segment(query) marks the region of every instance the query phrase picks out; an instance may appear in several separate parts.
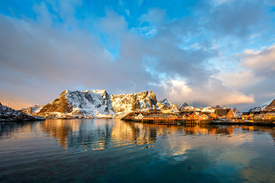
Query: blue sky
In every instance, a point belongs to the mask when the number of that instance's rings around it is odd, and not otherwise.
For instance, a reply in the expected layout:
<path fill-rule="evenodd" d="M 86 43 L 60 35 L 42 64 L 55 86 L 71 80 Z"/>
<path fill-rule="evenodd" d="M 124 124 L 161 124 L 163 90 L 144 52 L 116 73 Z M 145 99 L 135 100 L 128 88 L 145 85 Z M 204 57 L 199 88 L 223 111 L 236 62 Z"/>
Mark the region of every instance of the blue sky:
<path fill-rule="evenodd" d="M 133 1 L 103 1 L 67 0 L 55 1 L 51 0 L 43 1 L 22 1 L 2 0 L 0 4 L 0 29 L 2 33 L 0 37 L 1 43 L 0 60 L 1 64 L 0 73 L 1 80 L 0 87 L 0 102 L 9 103 L 15 108 L 27 107 L 31 105 L 48 103 L 58 96 L 64 89 L 76 90 L 97 89 L 105 89 L 111 94 L 140 92 L 146 90 L 152 90 L 157 94 L 158 100 L 165 98 L 174 103 L 180 104 L 185 102 L 197 106 L 216 105 L 235 106 L 244 111 L 252 107 L 270 103 L 275 97 L 275 87 L 274 83 L 275 71 L 275 12 L 275 1 L 261 0 L 225 0 L 147 1 L 143 0 Z"/>

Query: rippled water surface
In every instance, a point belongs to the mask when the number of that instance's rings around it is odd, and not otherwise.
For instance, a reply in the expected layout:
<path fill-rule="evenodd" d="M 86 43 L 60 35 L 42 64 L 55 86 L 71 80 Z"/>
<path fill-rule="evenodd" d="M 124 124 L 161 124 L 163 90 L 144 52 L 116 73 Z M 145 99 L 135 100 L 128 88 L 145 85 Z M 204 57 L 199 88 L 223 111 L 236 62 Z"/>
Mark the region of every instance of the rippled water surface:
<path fill-rule="evenodd" d="M 211 126 L 207 125 L 201 126 L 171 126 L 126 122 L 119 120 L 88 119 L 78 120 L 47 120 L 43 122 L 9 123 L 0 123 L 0 182 L 130 182 L 275 182 L 275 128 L 269 127 L 237 126 Z"/>

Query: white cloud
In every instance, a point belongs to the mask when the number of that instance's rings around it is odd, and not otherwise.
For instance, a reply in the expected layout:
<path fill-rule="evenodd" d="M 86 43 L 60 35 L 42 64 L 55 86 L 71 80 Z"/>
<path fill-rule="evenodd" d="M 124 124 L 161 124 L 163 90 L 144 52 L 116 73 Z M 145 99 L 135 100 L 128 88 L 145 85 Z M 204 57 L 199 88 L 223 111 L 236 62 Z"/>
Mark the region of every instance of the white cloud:
<path fill-rule="evenodd" d="M 265 78 L 261 77 L 256 77 L 253 71 L 249 70 L 242 70 L 242 71 L 226 73 L 221 73 L 216 77 L 219 79 L 223 82 L 238 89 L 239 89 L 250 86 L 250 85 L 254 85 L 260 82 Z"/>
<path fill-rule="evenodd" d="M 210 78 L 206 84 L 198 83 L 194 86 L 189 86 L 186 81 L 175 80 L 169 81 L 162 85 L 165 90 L 165 92 L 170 101 L 174 102 L 180 104 L 178 103 L 186 102 L 191 104 L 194 103 L 209 105 L 215 106 L 216 105 L 234 105 L 232 106 L 243 104 L 254 103 L 254 97 L 252 94 L 246 95 L 236 90 L 236 89 L 225 84 L 216 78 Z"/>
<path fill-rule="evenodd" d="M 261 51 L 249 50 L 245 50 L 244 53 L 241 54 L 240 65 L 241 66 L 245 67 L 254 71 L 256 75 L 267 77 L 275 77 L 275 47 L 274 45 L 270 47 L 262 50 Z"/>

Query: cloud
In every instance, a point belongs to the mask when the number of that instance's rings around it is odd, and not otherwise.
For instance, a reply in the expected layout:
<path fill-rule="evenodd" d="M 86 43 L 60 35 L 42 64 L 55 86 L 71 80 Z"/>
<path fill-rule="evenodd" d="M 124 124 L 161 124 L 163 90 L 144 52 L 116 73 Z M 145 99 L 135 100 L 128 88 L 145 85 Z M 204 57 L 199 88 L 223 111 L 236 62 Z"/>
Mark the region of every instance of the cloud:
<path fill-rule="evenodd" d="M 212 14 L 206 13 L 204 17 L 198 17 L 192 11 L 192 16 L 170 19 L 167 11 L 159 8 L 150 8 L 136 19 L 138 23 L 136 27 L 130 27 L 130 20 L 111 9 L 106 9 L 103 17 L 95 14 L 89 14 L 83 10 L 83 2 L 68 1 L 57 3 L 53 1 L 48 1 L 49 3 L 38 3 L 32 9 L 37 19 L 11 17 L 0 14 L 0 65 L 1 86 L 0 101 L 12 101 L 12 97 L 24 102 L 17 103 L 13 99 L 13 104 L 16 108 L 25 107 L 30 104 L 44 104 L 51 101 L 65 89 L 75 90 L 94 89 L 106 89 L 110 94 L 129 93 L 152 90 L 156 93 L 159 99 L 167 97 L 171 102 L 178 103 L 187 102 L 202 105 L 237 105 L 254 102 L 254 96 L 249 92 L 241 92 L 235 87 L 241 84 L 226 84 L 218 76 L 219 70 L 208 61 L 221 56 L 221 49 L 215 42 L 223 37 L 211 37 L 213 32 L 227 37 L 232 33 L 239 35 L 252 32 L 250 28 L 255 23 L 245 18 L 228 28 L 224 20 L 230 20 L 231 13 L 239 12 L 239 16 L 246 5 L 241 3 L 234 11 L 229 3 L 235 2 L 228 1 L 216 6 Z M 246 63 L 251 62 L 247 60 L 260 53 L 256 53 L 243 55 L 242 66 L 251 69 Z M 248 9 L 249 16 L 255 5 L 250 5 Z M 210 5 L 204 7 L 197 7 L 207 11 Z M 211 26 L 205 26 L 204 22 L 209 22 Z M 132 17 L 132 9 L 127 7 Z M 256 12 L 256 21 L 260 21 Z M 228 10 L 227 15 L 222 13 Z M 222 15 L 220 20 L 218 15 Z"/>
<path fill-rule="evenodd" d="M 262 50 L 261 51 L 249 50 L 245 50 L 240 56 L 240 66 L 242 66 L 252 70 L 257 76 L 261 77 L 274 78 L 275 76 L 275 47 L 274 45 L 270 47 Z"/>
<path fill-rule="evenodd" d="M 265 104 L 269 104 L 275 97 L 274 92 L 275 90 L 274 85 L 272 85 L 275 75 L 275 46 L 273 45 L 267 48 L 263 48 L 260 50 L 254 50 L 248 49 L 241 53 L 235 54 L 232 56 L 238 60 L 238 65 L 235 66 L 240 70 L 227 73 L 220 73 L 217 77 L 222 81 L 228 85 L 232 86 L 242 93 L 247 94 L 253 93 L 254 95 L 255 103 L 251 105 L 246 106 L 247 108 L 251 108 L 255 106 L 261 107 Z"/>
<path fill-rule="evenodd" d="M 244 37 L 248 36 L 253 33 L 262 31 L 267 28 L 261 26 L 262 20 L 264 18 L 269 19 L 270 18 L 265 16 L 265 4 L 261 1 L 256 1 L 252 2 L 248 0 L 239 1 L 233 0 L 228 1 L 222 1 L 216 6 L 212 10 L 209 15 L 209 17 L 205 22 L 207 27 L 211 30 L 211 29 L 217 33 L 223 36 L 224 34 L 233 36 Z"/>
<path fill-rule="evenodd" d="M 165 92 L 169 98 L 171 100 L 175 102 L 178 101 L 184 101 L 190 104 L 193 104 L 201 106 L 209 105 L 211 106 L 222 105 L 226 106 L 237 105 L 243 104 L 254 103 L 254 97 L 252 94 L 246 95 L 238 91 L 234 88 L 227 85 L 223 83 L 219 80 L 215 78 L 209 78 L 207 82 L 202 85 L 198 83 L 196 86 L 189 87 L 184 81 L 175 80 L 169 81 L 163 85 Z M 180 104 L 179 102 L 176 103 Z"/>

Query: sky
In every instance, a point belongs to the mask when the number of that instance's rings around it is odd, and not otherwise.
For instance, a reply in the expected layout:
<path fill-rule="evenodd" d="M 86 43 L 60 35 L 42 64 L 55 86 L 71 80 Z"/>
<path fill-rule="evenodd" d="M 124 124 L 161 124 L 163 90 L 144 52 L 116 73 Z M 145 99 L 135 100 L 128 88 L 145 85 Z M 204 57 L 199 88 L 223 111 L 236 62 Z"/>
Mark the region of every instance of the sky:
<path fill-rule="evenodd" d="M 172 0 L 168 1 L 160 0 L 115 1 L 97 0 L 48 0 L 44 1 L 34 0 L 19 1 L 15 0 L 0 0 L 0 102 L 16 109 L 27 107 L 37 104 L 41 105 L 51 102 L 64 90 L 83 90 L 106 89 L 109 94 L 133 93 L 152 90 L 157 96 L 158 100 L 166 98 L 171 102 L 179 105 L 186 102 L 190 105 L 201 106 L 214 106 L 218 105 L 236 107 L 241 111 L 246 111 L 253 107 L 269 104 L 275 97 L 275 0 Z"/>

